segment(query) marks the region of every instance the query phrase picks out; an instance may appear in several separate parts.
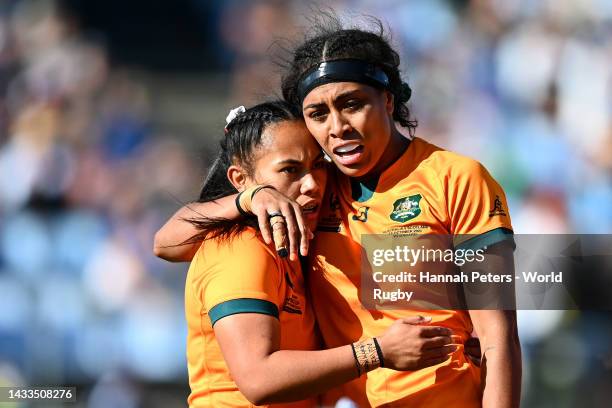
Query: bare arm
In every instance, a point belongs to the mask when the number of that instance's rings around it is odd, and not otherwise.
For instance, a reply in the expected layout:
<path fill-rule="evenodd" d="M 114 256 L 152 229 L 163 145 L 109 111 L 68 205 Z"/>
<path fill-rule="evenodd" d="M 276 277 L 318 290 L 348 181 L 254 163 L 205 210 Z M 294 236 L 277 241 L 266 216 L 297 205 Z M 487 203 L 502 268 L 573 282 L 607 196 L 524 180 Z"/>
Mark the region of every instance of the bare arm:
<path fill-rule="evenodd" d="M 198 233 L 194 225 L 185 220 L 202 216 L 213 218 L 237 219 L 240 215 L 235 202 L 237 194 L 233 194 L 208 203 L 200 203 L 196 202 L 185 205 L 174 214 L 155 234 L 153 251 L 156 256 L 171 262 L 186 262 L 191 261 L 201 243 L 182 244 Z M 268 215 L 277 212 L 281 212 L 285 219 L 291 260 L 297 260 L 298 249 L 302 255 L 307 255 L 309 242 L 312 235 L 306 226 L 299 205 L 276 190 L 269 188 L 258 191 L 252 201 L 252 212 L 257 217 L 259 226 L 263 239 L 268 244 L 272 242 L 272 234 Z"/>
<path fill-rule="evenodd" d="M 470 314 L 475 327 L 479 334 L 481 344 L 482 356 L 481 366 L 484 386 L 483 397 L 483 408 L 491 407 L 508 408 L 519 407 L 521 383 L 521 354 L 516 323 L 516 312 L 512 311 L 482 310 L 478 311 L 471 310 Z"/>
<path fill-rule="evenodd" d="M 198 233 L 194 225 L 184 220 L 198 217 L 204 215 L 208 217 L 219 217 L 231 219 L 238 218 L 239 214 L 234 202 L 237 193 L 211 202 L 203 203 L 194 202 L 186 205 L 179 209 L 155 234 L 153 251 L 156 256 L 168 261 L 175 262 L 186 262 L 191 261 L 201 243 L 181 244 Z"/>
<path fill-rule="evenodd" d="M 214 326 L 215 334 L 231 373 L 241 392 L 255 405 L 294 401 L 310 397 L 358 377 L 358 373 L 351 345 L 317 351 L 279 350 L 280 325 L 277 319 L 263 314 L 237 314 L 220 319 Z M 415 318 L 398 320 L 378 339 L 384 358 L 385 367 L 401 370 L 414 370 L 440 363 L 446 360 L 456 347 L 450 344 L 450 331 L 446 328 L 416 325 L 428 321 Z"/>
<path fill-rule="evenodd" d="M 520 401 L 522 368 L 521 361 L 521 353 L 517 327 L 516 314 L 515 310 L 470 310 L 470 315 L 481 344 L 482 360 L 481 365 L 483 381 L 483 407 L 515 408 L 519 406 Z M 485 270 L 497 274 L 510 273 L 514 274 L 514 265 L 511 246 L 506 243 L 500 243 L 489 248 L 486 255 Z M 508 298 L 507 288 L 500 291 L 499 298 Z M 498 287 L 490 283 L 489 289 L 494 290 Z"/>

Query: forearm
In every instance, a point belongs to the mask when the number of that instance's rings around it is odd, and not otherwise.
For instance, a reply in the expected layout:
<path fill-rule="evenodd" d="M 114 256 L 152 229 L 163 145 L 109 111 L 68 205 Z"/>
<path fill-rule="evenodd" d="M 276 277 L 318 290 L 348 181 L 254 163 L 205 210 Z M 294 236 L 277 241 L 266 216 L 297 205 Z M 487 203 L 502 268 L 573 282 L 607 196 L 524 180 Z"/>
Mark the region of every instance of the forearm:
<path fill-rule="evenodd" d="M 450 330 L 442 327 L 423 325 L 429 321 L 424 318 L 410 318 L 398 319 L 381 335 L 375 339 L 365 339 L 356 344 L 318 351 L 280 350 L 280 322 L 271 316 L 260 314 L 236 314 L 220 319 L 215 326 L 215 334 L 231 373 L 241 392 L 255 405 L 293 401 L 313 396 L 351 380 L 382 365 L 393 370 L 415 370 L 444 362 L 456 348 L 451 345 Z"/>
<path fill-rule="evenodd" d="M 492 407 L 509 408 L 519 407 L 520 399 L 521 377 L 521 367 L 520 346 L 503 342 L 494 346 L 490 345 L 485 347 L 486 357 L 485 355 L 486 362 L 484 368 L 484 382 L 485 386 L 483 394 L 483 407 L 486 408 Z"/>
<path fill-rule="evenodd" d="M 521 355 L 516 316 L 516 312 L 512 310 L 469 310 L 470 316 L 480 339 L 482 356 L 481 365 L 483 380 L 483 407 L 488 408 L 493 407 L 510 408 L 519 406 L 520 400 L 521 378 Z M 514 274 L 513 248 L 507 240 L 488 247 L 485 262 L 468 265 L 468 270 L 479 270 L 496 274 Z M 515 305 L 513 288 L 487 284 L 486 288 L 492 299 L 504 299 L 500 307 L 505 309 Z"/>
<path fill-rule="evenodd" d="M 159 257 L 168 261 L 177 262 L 190 262 L 201 243 L 195 243 L 183 244 L 188 240 L 198 233 L 197 228 L 187 220 L 204 216 L 212 218 L 227 218 L 231 219 L 238 218 L 239 213 L 235 205 L 235 199 L 236 195 L 231 195 L 211 202 L 203 203 L 194 202 L 186 205 L 179 209 L 156 233 L 154 239 L 154 254 Z"/>
<path fill-rule="evenodd" d="M 521 365 L 521 354 L 519 341 L 514 318 L 508 318 L 505 323 L 495 324 L 480 333 L 479 331 L 482 353 L 482 372 L 484 389 L 483 394 L 483 408 L 509 408 L 519 407 L 520 399 L 522 366 Z M 514 312 L 498 312 L 508 314 L 514 314 Z"/>
<path fill-rule="evenodd" d="M 318 351 L 305 351 L 279 350 L 266 357 L 251 378 L 258 378 L 251 385 L 251 389 L 255 391 L 254 403 L 261 404 L 288 402 L 303 399 L 314 396 L 358 377 L 356 362 L 351 345 L 331 349 Z"/>

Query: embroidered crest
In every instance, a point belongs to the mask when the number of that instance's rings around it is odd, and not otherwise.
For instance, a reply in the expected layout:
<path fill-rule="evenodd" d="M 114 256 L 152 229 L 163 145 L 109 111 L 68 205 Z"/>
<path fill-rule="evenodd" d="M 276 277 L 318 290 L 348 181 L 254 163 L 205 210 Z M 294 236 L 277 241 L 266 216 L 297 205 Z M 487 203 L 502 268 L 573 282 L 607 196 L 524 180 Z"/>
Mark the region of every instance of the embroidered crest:
<path fill-rule="evenodd" d="M 395 201 L 393 205 L 393 209 L 390 215 L 390 219 L 394 221 L 403 223 L 412 219 L 416 217 L 421 213 L 420 202 L 422 198 L 421 194 L 416 194 L 407 197 L 401 198 Z"/>

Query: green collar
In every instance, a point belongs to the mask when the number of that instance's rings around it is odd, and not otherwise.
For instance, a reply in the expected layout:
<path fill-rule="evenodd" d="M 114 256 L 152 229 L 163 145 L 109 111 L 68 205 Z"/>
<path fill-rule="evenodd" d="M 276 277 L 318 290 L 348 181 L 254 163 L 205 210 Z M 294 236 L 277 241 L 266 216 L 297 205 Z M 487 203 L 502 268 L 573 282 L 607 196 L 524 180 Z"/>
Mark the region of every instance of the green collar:
<path fill-rule="evenodd" d="M 362 182 L 355 180 L 351 180 L 351 188 L 352 196 L 353 200 L 360 202 L 364 202 L 368 200 L 372 197 L 374 193 L 379 180 L 380 176 L 375 177 L 366 181 Z"/>

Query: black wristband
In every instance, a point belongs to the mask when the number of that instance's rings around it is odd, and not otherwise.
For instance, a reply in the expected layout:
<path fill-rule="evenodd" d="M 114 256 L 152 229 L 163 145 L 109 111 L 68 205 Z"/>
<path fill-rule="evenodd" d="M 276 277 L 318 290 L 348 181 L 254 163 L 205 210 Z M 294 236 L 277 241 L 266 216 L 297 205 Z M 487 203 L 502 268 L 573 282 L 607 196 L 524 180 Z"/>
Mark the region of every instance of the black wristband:
<path fill-rule="evenodd" d="M 240 202 L 241 194 L 242 196 L 243 192 L 241 192 L 236 196 L 235 203 L 237 208 L 240 214 L 245 217 L 250 217 L 251 214 L 248 213 L 241 207 Z"/>
<path fill-rule="evenodd" d="M 384 360 L 382 351 L 380 347 L 376 338 L 374 336 L 373 340 L 377 353 L 380 364 L 381 365 L 379 366 L 384 368 Z"/>
<path fill-rule="evenodd" d="M 359 362 L 354 345 L 354 343 L 353 343 L 350 345 L 355 359 L 355 364 L 357 369 L 358 377 L 362 376 L 361 375 L 361 370 Z"/>
<path fill-rule="evenodd" d="M 257 187 L 251 194 L 251 201 L 254 198 L 255 194 L 263 189 L 268 188 L 274 189 L 274 187 L 270 185 L 264 185 Z"/>

